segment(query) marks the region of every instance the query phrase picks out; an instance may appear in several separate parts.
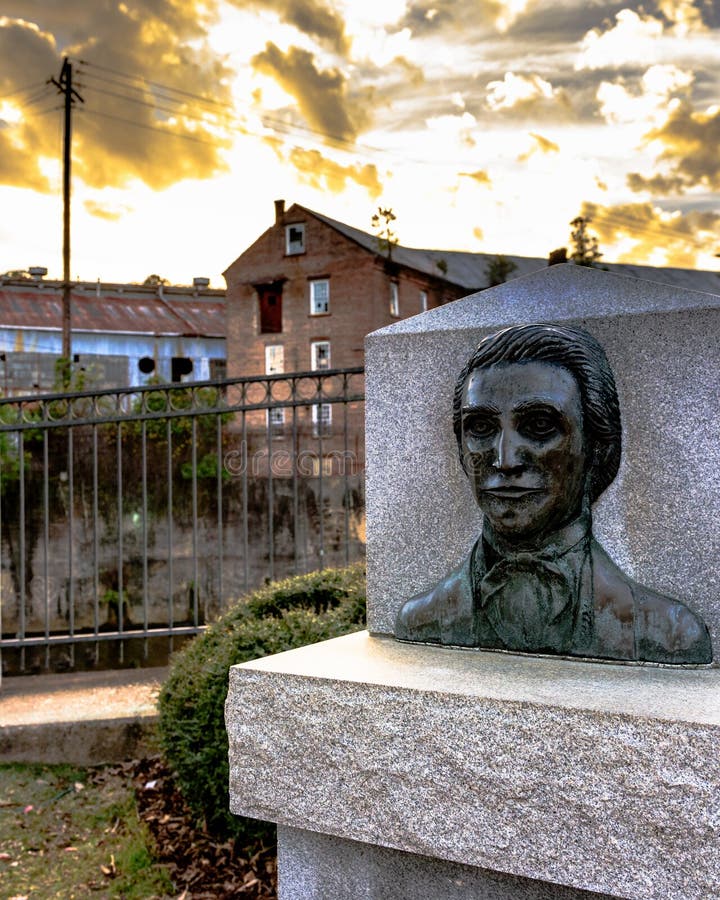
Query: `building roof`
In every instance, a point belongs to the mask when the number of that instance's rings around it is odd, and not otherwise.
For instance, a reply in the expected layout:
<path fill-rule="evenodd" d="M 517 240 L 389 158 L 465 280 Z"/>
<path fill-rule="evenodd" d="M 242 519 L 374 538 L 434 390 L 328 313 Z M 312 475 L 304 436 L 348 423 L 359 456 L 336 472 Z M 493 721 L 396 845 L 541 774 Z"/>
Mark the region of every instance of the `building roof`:
<path fill-rule="evenodd" d="M 471 292 L 487 287 L 486 269 L 490 261 L 497 258 L 497 254 L 428 249 L 408 248 L 398 244 L 392 249 L 392 259 L 399 264 L 459 285 Z M 668 284 L 682 288 L 720 294 L 720 272 L 669 267 L 658 267 L 617 263 L 605 263 L 601 261 L 599 266 L 614 273 Z M 288 212 L 298 209 L 308 213 L 371 252 L 379 254 L 377 237 L 302 206 L 295 204 Z M 507 280 L 525 275 L 547 266 L 547 259 L 503 254 L 517 266 Z M 443 261 L 448 268 L 444 271 L 438 267 L 438 263 Z"/>
<path fill-rule="evenodd" d="M 90 283 L 76 283 L 71 292 L 72 314 L 72 328 L 74 332 L 139 334 L 163 336 L 204 337 L 225 338 L 225 291 L 161 286 L 123 285 L 101 285 Z M 44 282 L 20 279 L 10 281 L 0 280 L 0 328 L 62 330 L 62 287 L 60 282 Z"/>

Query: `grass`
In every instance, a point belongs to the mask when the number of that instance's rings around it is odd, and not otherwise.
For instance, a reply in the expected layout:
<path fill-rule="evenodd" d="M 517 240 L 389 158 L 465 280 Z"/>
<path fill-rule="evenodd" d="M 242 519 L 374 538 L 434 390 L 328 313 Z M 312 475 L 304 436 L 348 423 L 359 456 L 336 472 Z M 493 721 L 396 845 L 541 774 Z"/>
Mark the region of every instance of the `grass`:
<path fill-rule="evenodd" d="M 2 896 L 8 900 L 30 900 L 34 898 L 120 898 L 124 900 L 161 900 L 173 894 L 172 884 L 164 869 L 154 864 L 152 842 L 139 818 L 129 777 L 120 766 L 79 770 L 73 767 L 12 764 L 0 766 L 0 880 Z"/>

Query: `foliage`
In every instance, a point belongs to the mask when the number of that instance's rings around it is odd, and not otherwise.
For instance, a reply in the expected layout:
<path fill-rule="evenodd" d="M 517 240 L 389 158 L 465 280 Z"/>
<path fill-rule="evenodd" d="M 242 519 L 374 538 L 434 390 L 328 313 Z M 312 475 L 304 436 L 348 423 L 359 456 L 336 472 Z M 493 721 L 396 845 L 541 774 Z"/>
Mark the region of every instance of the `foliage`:
<path fill-rule="evenodd" d="M 392 257 L 392 248 L 398 244 L 398 238 L 392 227 L 392 223 L 396 220 L 396 216 L 391 208 L 378 207 L 377 211 L 372 217 L 371 222 L 373 228 L 376 232 L 379 252 L 386 256 L 389 261 Z"/>
<path fill-rule="evenodd" d="M 57 392 L 79 392 L 83 391 L 88 387 L 86 370 L 82 367 L 77 368 L 70 359 L 61 356 L 55 361 L 54 368 L 54 390 Z"/>
<path fill-rule="evenodd" d="M 498 254 L 489 260 L 485 268 L 485 275 L 488 280 L 488 287 L 493 287 L 505 283 L 509 275 L 517 269 L 516 263 L 502 254 Z"/>
<path fill-rule="evenodd" d="M 169 284 L 169 280 L 155 273 L 153 273 L 146 277 L 142 284 L 145 286 L 156 286 L 167 285 Z"/>
<path fill-rule="evenodd" d="M 571 221 L 571 238 L 573 249 L 570 258 L 575 264 L 587 267 L 594 267 L 596 262 L 604 255 L 599 251 L 598 240 L 596 236 L 588 234 L 587 229 L 591 221 L 588 217 L 579 216 Z"/>
<path fill-rule="evenodd" d="M 131 900 L 170 895 L 172 885 L 164 869 L 153 863 L 153 843 L 146 828 L 139 819 L 132 788 L 122 767 L 78 769 L 68 766 L 13 765 L 0 766 L 0 870 L 3 897 L 33 896 L 51 898 L 98 896 Z"/>
<path fill-rule="evenodd" d="M 248 843 L 259 838 L 272 839 L 272 827 L 266 823 L 232 816 L 228 808 L 228 744 L 224 721 L 224 707 L 230 666 L 246 661 L 352 632 L 363 626 L 365 611 L 365 587 L 364 568 L 359 564 L 344 569 L 323 571 L 288 579 L 268 585 L 242 599 L 202 635 L 194 640 L 173 658 L 171 672 L 161 691 L 159 702 L 161 742 L 166 759 L 176 774 L 181 791 L 196 814 L 204 816 L 209 829 L 219 835 L 235 835 Z"/>

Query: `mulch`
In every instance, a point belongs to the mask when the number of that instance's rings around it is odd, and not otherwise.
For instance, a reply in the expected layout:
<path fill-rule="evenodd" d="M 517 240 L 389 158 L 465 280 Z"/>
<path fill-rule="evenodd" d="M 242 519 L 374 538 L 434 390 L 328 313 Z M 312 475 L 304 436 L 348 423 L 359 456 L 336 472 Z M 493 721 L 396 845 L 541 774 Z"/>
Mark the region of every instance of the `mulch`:
<path fill-rule="evenodd" d="M 177 900 L 226 900 L 230 898 L 245 897 L 255 900 L 277 900 L 276 848 L 259 846 L 250 848 L 238 846 L 233 840 L 219 842 L 197 824 L 176 786 L 171 773 L 157 756 L 124 764 L 135 788 L 140 818 L 148 828 L 155 842 L 157 862 L 166 868 L 175 887 Z"/>

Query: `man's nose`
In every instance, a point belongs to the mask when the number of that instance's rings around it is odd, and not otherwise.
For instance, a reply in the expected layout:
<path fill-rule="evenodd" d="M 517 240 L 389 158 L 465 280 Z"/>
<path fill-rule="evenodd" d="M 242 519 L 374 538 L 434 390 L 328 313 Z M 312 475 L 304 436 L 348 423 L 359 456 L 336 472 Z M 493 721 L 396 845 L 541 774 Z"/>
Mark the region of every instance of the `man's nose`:
<path fill-rule="evenodd" d="M 494 450 L 495 457 L 493 465 L 498 471 L 505 471 L 518 468 L 522 463 L 519 444 L 519 437 L 513 429 L 502 429 L 498 434 L 496 438 Z"/>

